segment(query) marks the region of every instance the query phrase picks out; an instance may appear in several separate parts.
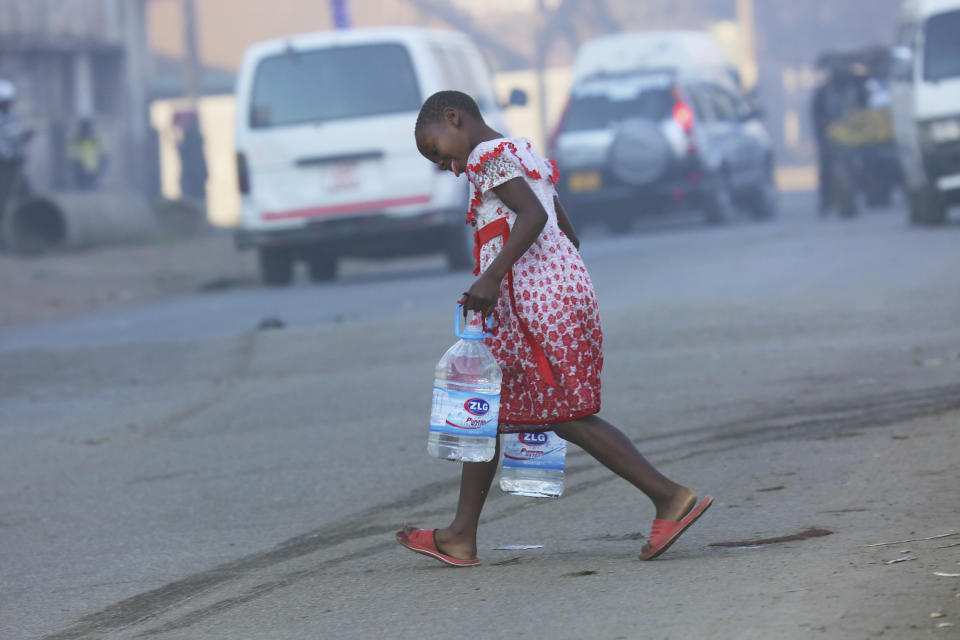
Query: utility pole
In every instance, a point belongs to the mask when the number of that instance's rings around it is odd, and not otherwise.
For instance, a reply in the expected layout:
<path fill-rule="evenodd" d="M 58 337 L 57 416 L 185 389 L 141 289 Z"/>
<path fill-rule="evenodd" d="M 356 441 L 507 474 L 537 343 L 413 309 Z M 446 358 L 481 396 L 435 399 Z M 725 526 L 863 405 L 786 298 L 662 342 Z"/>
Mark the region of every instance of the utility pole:
<path fill-rule="evenodd" d="M 743 49 L 746 63 L 741 70 L 741 82 L 744 90 L 751 90 L 757 85 L 758 75 L 756 49 L 756 31 L 755 8 L 754 0 L 736 0 L 736 17 L 740 34 L 743 40 Z"/>
<path fill-rule="evenodd" d="M 330 0 L 332 14 L 334 27 L 337 29 L 349 29 L 351 26 L 351 20 L 348 0 Z"/>
<path fill-rule="evenodd" d="M 196 27 L 195 0 L 182 0 L 182 7 L 186 58 L 185 85 L 186 93 L 190 103 L 192 111 L 197 112 L 197 104 L 200 91 L 200 66 Z"/>
<path fill-rule="evenodd" d="M 550 153 L 546 148 L 549 141 L 549 133 L 547 129 L 547 103 L 545 73 L 547 50 L 549 46 L 547 29 L 548 21 L 547 9 L 544 0 L 538 0 L 538 21 L 541 25 L 536 34 L 536 66 L 538 117 L 538 121 L 544 153 Z"/>
<path fill-rule="evenodd" d="M 147 166 L 143 159 L 147 143 L 148 121 L 147 89 L 146 85 L 148 58 L 145 7 L 147 0 L 118 0 L 118 5 L 123 11 L 123 32 L 127 97 L 126 105 L 129 128 L 129 141 L 127 162 L 125 164 L 128 182 L 141 192 L 147 188 Z"/>

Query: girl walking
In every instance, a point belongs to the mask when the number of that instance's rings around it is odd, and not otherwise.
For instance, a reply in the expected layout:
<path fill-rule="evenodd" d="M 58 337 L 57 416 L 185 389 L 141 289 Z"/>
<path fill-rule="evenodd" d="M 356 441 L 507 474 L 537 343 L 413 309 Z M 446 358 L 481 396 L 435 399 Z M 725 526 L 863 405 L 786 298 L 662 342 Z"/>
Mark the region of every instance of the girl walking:
<path fill-rule="evenodd" d="M 499 432 L 554 430 L 560 437 L 583 448 L 605 466 L 644 492 L 657 509 L 648 543 L 641 550 L 640 559 L 649 560 L 660 555 L 713 504 L 710 496 L 698 503 L 696 493 L 658 473 L 619 429 L 599 417 L 603 351 L 599 312 L 591 281 L 578 252 L 579 240 L 556 195 L 557 165 L 541 157 L 527 138 L 505 138 L 485 123 L 473 98 L 458 91 L 441 91 L 427 98 L 421 109 L 415 127 L 416 147 L 425 158 L 458 176 L 465 172 L 470 182 L 470 201 L 467 222 L 475 227 L 476 280 L 459 301 L 465 308 L 493 317 L 492 335 L 485 340 L 503 370 Z M 454 566 L 478 566 L 476 537 L 480 514 L 497 468 L 500 444 L 491 462 L 463 463 L 460 491 L 455 518 L 447 528 L 429 530 L 406 527 L 395 535 L 401 545 Z"/>

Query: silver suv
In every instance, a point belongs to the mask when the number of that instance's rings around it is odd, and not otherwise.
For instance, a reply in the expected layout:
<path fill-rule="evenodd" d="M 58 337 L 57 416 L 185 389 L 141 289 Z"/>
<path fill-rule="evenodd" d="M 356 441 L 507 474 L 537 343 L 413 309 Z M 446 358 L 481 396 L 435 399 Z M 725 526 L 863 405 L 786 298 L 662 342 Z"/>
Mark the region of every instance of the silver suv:
<path fill-rule="evenodd" d="M 743 208 L 756 218 L 770 218 L 776 213 L 777 195 L 773 180 L 773 152 L 758 109 L 750 107 L 732 81 L 721 75 L 666 70 L 592 76 L 579 81 L 572 89 L 570 99 L 549 146 L 561 170 L 560 195 L 565 207 L 580 225 L 599 220 L 615 230 L 627 229 L 635 219 L 682 209 L 701 211 L 707 223 L 723 223 Z"/>

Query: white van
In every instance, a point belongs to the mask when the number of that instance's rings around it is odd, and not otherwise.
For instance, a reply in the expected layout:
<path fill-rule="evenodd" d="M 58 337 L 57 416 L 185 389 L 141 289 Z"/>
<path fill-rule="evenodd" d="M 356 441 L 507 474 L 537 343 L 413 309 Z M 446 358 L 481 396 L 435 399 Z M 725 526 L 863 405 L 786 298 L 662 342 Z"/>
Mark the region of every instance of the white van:
<path fill-rule="evenodd" d="M 897 41 L 893 54 L 893 78 L 894 128 L 906 186 L 908 190 L 911 221 L 918 224 L 940 224 L 946 221 L 948 205 L 960 202 L 960 0 L 906 0 L 903 6 Z"/>
<path fill-rule="evenodd" d="M 472 237 L 464 223 L 467 204 L 467 180 L 439 170 L 419 155 L 413 137 L 415 120 L 424 99 L 438 90 L 456 89 L 474 96 L 491 127 L 507 131 L 481 52 L 465 35 L 456 32 L 413 28 L 381 28 L 321 32 L 257 43 L 247 50 L 238 79 L 236 138 L 241 209 L 237 247 L 258 249 L 263 280 L 269 284 L 289 284 L 296 260 L 306 261 L 313 281 L 335 278 L 338 258 L 344 256 L 383 257 L 443 251 L 452 269 L 472 266 Z M 520 104 L 526 97 L 516 91 L 510 98 Z"/>

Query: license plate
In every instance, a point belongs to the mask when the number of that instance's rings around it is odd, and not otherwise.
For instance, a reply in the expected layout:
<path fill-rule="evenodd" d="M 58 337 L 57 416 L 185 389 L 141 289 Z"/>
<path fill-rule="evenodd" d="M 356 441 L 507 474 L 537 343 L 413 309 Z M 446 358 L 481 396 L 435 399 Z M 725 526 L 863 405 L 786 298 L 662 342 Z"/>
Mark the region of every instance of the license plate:
<path fill-rule="evenodd" d="M 600 188 L 601 184 L 601 174 L 597 171 L 587 171 L 583 172 L 573 172 L 569 174 L 568 181 L 568 188 L 570 192 L 575 193 L 594 191 Z"/>
<path fill-rule="evenodd" d="M 330 191 L 339 191 L 353 189 L 359 186 L 361 182 L 360 175 L 360 169 L 357 162 L 343 162 L 334 164 L 327 169 L 327 189 Z"/>

